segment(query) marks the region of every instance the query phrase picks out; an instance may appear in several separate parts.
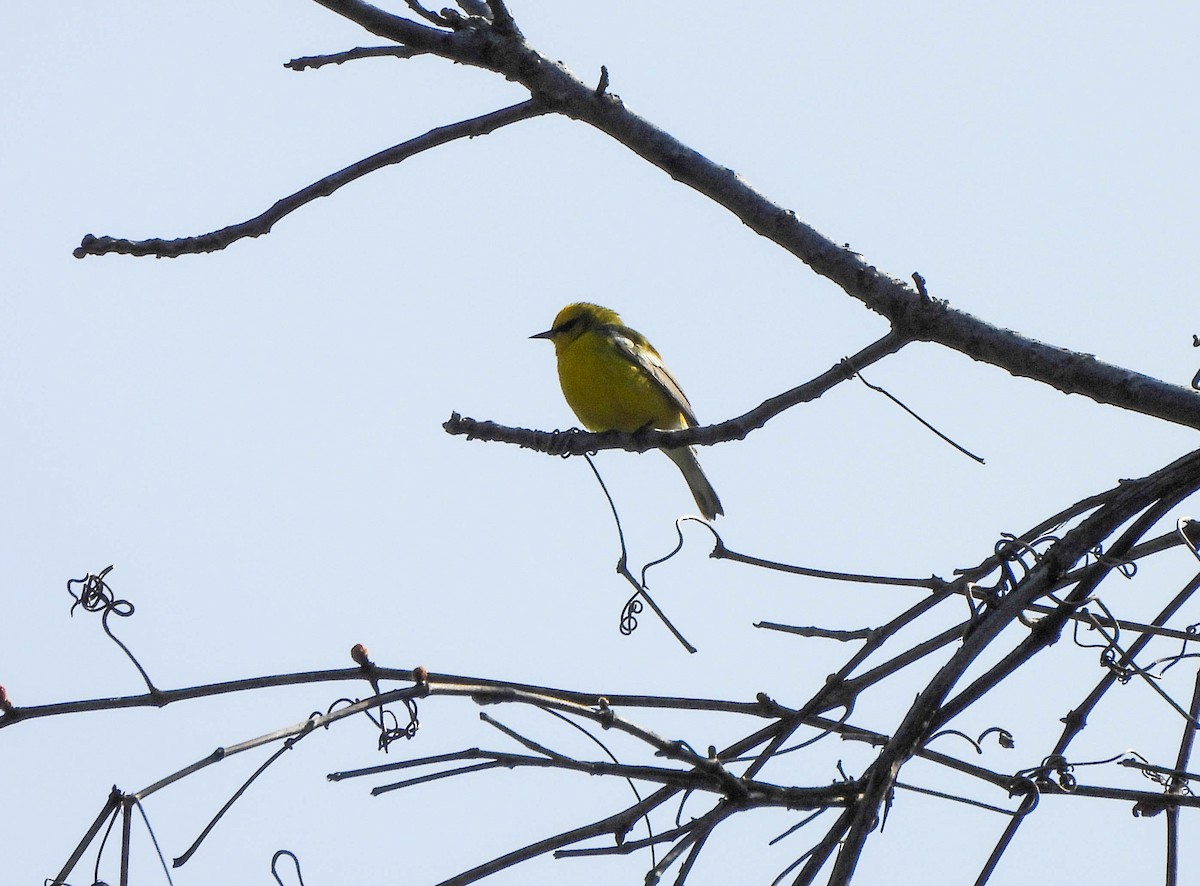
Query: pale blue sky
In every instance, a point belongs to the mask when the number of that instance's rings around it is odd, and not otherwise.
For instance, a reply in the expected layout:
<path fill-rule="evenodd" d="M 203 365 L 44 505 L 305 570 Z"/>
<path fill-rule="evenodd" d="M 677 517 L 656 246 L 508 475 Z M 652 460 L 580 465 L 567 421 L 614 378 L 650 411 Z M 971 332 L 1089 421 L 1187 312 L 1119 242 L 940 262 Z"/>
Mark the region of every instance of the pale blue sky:
<path fill-rule="evenodd" d="M 284 69 L 287 59 L 377 42 L 312 2 L 7 5 L 0 12 L 0 187 L 6 196 L 0 218 L 0 398 L 7 420 L 0 490 L 5 612 L 0 679 L 18 705 L 139 692 L 139 678 L 88 617 L 69 619 L 65 580 L 115 564 L 111 582 L 139 611 L 116 627 L 162 687 L 351 664 L 349 646 L 363 641 L 379 664 L 600 691 L 805 701 L 850 648 L 756 631 L 755 620 L 854 628 L 879 624 L 918 598 L 914 592 L 816 583 L 709 561 L 707 534 L 692 527 L 684 556 L 653 573 L 651 591 L 701 652 L 688 657 L 649 616 L 631 639 L 615 630 L 627 588 L 613 572 L 617 549 L 608 509 L 585 465 L 443 434 L 450 411 L 540 429 L 571 426 L 546 342 L 528 342 L 565 302 L 587 298 L 615 308 L 659 347 L 705 422 L 730 418 L 826 369 L 884 333 L 885 323 L 719 209 L 581 123 L 547 117 L 437 150 L 358 182 L 222 253 L 169 260 L 70 257 L 82 234 L 178 237 L 238 222 L 315 179 L 430 128 L 523 100 L 522 90 L 497 76 L 435 59 L 367 60 L 300 74 Z M 1181 4 L 802 4 L 765 0 L 734 16 L 729 3 L 509 3 L 532 44 L 591 81 L 605 63 L 624 102 L 897 278 L 921 271 L 934 296 L 1000 325 L 1185 385 L 1199 364 L 1193 259 L 1197 230 L 1196 10 Z M 989 463 L 970 463 L 862 385 L 846 385 L 738 442 L 699 454 L 728 511 L 718 527 L 732 549 L 816 567 L 920 576 L 977 564 L 1001 532 L 1018 532 L 1073 501 L 1159 467 L 1194 446 L 1194 433 L 1064 395 L 933 346 L 914 346 L 866 373 Z M 297 851 L 309 884 L 371 878 L 428 884 L 535 839 L 611 812 L 627 800 L 624 784 L 582 779 L 570 804 L 550 802 L 560 783 L 546 774 L 491 773 L 371 799 L 364 783 L 327 784 L 324 773 L 379 762 L 366 726 L 346 725 L 303 744 L 241 801 L 175 882 L 264 881 L 275 848 Z M 36 883 L 56 872 L 114 784 L 133 791 L 222 746 L 301 719 L 339 691 L 318 687 L 172 708 L 33 722 L 0 732 L 9 810 L 0 848 L 11 883 Z M 1066 845 L 1079 881 L 1134 882 L 1161 868 L 1162 822 L 1131 820 L 1126 805 L 1047 799 L 992 882 L 1025 883 Z M 863 857 L 862 882 L 969 883 L 1004 825 L 997 815 L 953 809 L 950 827 L 927 830 L 947 809 L 905 794 Z M 965 719 L 964 730 L 1008 725 L 1019 746 L 979 760 L 1007 772 L 1036 764 L 1099 673 L 1095 653 L 1062 641 L 1038 670 Z M 618 502 L 635 565 L 667 552 L 691 498 L 665 458 L 604 452 L 598 461 Z M 765 813 L 720 832 L 688 883 L 770 882 L 819 832 L 765 847 L 795 816 Z M 1142 686 L 1129 685 L 1096 718 L 1078 753 L 1102 758 L 1127 749 L 1173 760 L 1180 725 Z M 155 798 L 149 809 L 167 854 L 179 854 L 260 758 L 231 761 Z M 422 733 L 392 756 L 507 744 L 465 700 L 431 699 L 422 706 Z M 492 883 L 640 883 L 648 860 L 536 862 Z M 1195 566 L 1177 550 L 1105 599 L 1128 617 L 1147 617 Z M 834 741 L 772 776 L 815 785 L 863 769 L 870 751 Z M 645 726 L 703 747 L 737 735 L 741 725 L 645 717 Z M 533 711 L 489 711 L 565 752 L 585 753 L 575 736 Z M 920 681 L 862 701 L 855 721 L 886 731 Z M 905 780 L 957 790 L 942 774 L 913 767 Z M 1191 678 L 1178 667 L 1165 688 L 1186 698 Z M 144 839 L 135 883 L 155 876 Z M 1087 779 L 1143 787 L 1134 772 Z"/>

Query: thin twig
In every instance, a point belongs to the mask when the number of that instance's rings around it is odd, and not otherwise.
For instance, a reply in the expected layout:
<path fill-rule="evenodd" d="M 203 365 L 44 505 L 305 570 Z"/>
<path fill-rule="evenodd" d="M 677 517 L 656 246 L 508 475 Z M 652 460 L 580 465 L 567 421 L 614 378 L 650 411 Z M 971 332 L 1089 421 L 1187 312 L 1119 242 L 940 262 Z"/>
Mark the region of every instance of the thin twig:
<path fill-rule="evenodd" d="M 805 637 L 831 639 L 843 642 L 870 639 L 874 629 L 867 628 L 854 630 L 838 630 L 809 626 L 797 626 L 761 621 L 754 623 L 754 627 L 793 634 Z"/>
<path fill-rule="evenodd" d="M 853 378 L 856 371 L 900 350 L 907 341 L 896 333 L 889 333 L 851 357 L 844 359 L 816 378 L 766 401 L 743 415 L 717 424 L 670 431 L 649 429 L 630 434 L 618 431 L 582 432 L 571 435 L 504 426 L 490 421 L 479 421 L 454 412 L 442 427 L 447 433 L 485 441 L 509 443 L 542 452 L 559 455 L 577 455 L 608 449 L 642 452 L 657 448 L 672 448 L 687 445 L 706 445 L 743 439 L 782 412 L 794 406 L 817 399 L 837 385 Z"/>
<path fill-rule="evenodd" d="M 243 238 L 260 236 L 270 232 L 275 223 L 309 202 L 332 194 L 345 185 L 381 168 L 399 163 L 412 156 L 458 139 L 489 134 L 499 128 L 547 113 L 549 109 L 533 99 L 468 120 L 436 128 L 420 136 L 382 151 L 328 176 L 277 202 L 265 212 L 254 218 L 202 235 L 171 240 L 157 238 L 139 241 L 87 234 L 74 252 L 76 258 L 114 253 L 142 256 L 173 257 L 221 250 Z"/>
<path fill-rule="evenodd" d="M 407 59 L 426 54 L 428 50 L 405 46 L 389 46 L 359 47 L 337 53 L 300 57 L 288 61 L 283 66 L 294 71 L 314 70 L 331 64 L 340 65 L 347 61 L 369 58 L 387 57 L 401 59 Z"/>
<path fill-rule="evenodd" d="M 505 0 L 486 0 L 492 9 L 495 25 L 500 32 L 519 39 L 522 35 L 507 7 Z"/>
<path fill-rule="evenodd" d="M 105 823 L 121 805 L 123 795 L 115 786 L 110 793 L 102 809 L 82 838 L 64 865 L 52 882 L 58 884 L 65 884 L 75 866 Z"/>
<path fill-rule="evenodd" d="M 942 440 L 980 464 L 985 464 L 985 459 L 971 452 L 940 431 L 892 394 L 883 388 L 870 383 L 859 373 L 855 373 L 861 382 L 871 390 L 883 395 L 897 405 Z"/>
<path fill-rule="evenodd" d="M 947 591 L 950 587 L 950 583 L 936 576 L 925 578 L 911 578 L 871 575 L 825 570 L 768 560 L 733 551 L 726 547 L 722 539 L 717 536 L 714 548 L 709 556 L 714 559 L 727 560 L 766 569 L 817 578 L 852 583 L 923 588 L 937 592 Z"/>
<path fill-rule="evenodd" d="M 450 23 L 447 19 L 442 16 L 427 9 L 416 0 L 404 0 L 411 10 L 422 18 L 439 27 L 449 27 Z"/>

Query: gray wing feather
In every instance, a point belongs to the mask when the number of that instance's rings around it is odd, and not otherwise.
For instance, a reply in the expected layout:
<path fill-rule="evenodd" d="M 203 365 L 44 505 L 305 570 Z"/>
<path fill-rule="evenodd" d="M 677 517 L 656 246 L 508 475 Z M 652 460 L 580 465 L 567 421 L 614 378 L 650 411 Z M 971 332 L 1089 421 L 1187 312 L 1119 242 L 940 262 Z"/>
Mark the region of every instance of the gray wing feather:
<path fill-rule="evenodd" d="M 620 354 L 626 359 L 643 370 L 648 378 L 676 404 L 684 416 L 688 426 L 698 426 L 699 423 L 687 398 L 678 383 L 666 368 L 657 354 L 641 347 L 618 326 L 605 330 Z"/>

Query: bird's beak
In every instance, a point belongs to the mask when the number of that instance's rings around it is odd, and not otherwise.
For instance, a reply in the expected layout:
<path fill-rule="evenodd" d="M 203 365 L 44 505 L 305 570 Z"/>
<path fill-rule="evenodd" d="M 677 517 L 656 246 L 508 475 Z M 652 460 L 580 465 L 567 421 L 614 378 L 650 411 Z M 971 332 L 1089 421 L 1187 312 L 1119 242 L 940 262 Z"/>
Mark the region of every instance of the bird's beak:
<path fill-rule="evenodd" d="M 532 335 L 528 338 L 533 339 L 544 339 L 551 340 L 553 339 L 554 331 L 552 330 L 548 330 L 534 335 Z"/>

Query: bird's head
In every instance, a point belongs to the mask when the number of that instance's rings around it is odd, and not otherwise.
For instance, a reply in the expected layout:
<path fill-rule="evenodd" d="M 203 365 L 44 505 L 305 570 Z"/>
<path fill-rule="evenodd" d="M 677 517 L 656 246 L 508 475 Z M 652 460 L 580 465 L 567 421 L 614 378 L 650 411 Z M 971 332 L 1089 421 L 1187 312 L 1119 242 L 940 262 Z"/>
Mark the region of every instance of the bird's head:
<path fill-rule="evenodd" d="M 529 337 L 535 339 L 548 339 L 555 345 L 556 351 L 577 339 L 580 335 L 602 326 L 621 325 L 621 318 L 616 312 L 595 304 L 582 302 L 570 304 L 559 311 L 550 329 Z"/>

